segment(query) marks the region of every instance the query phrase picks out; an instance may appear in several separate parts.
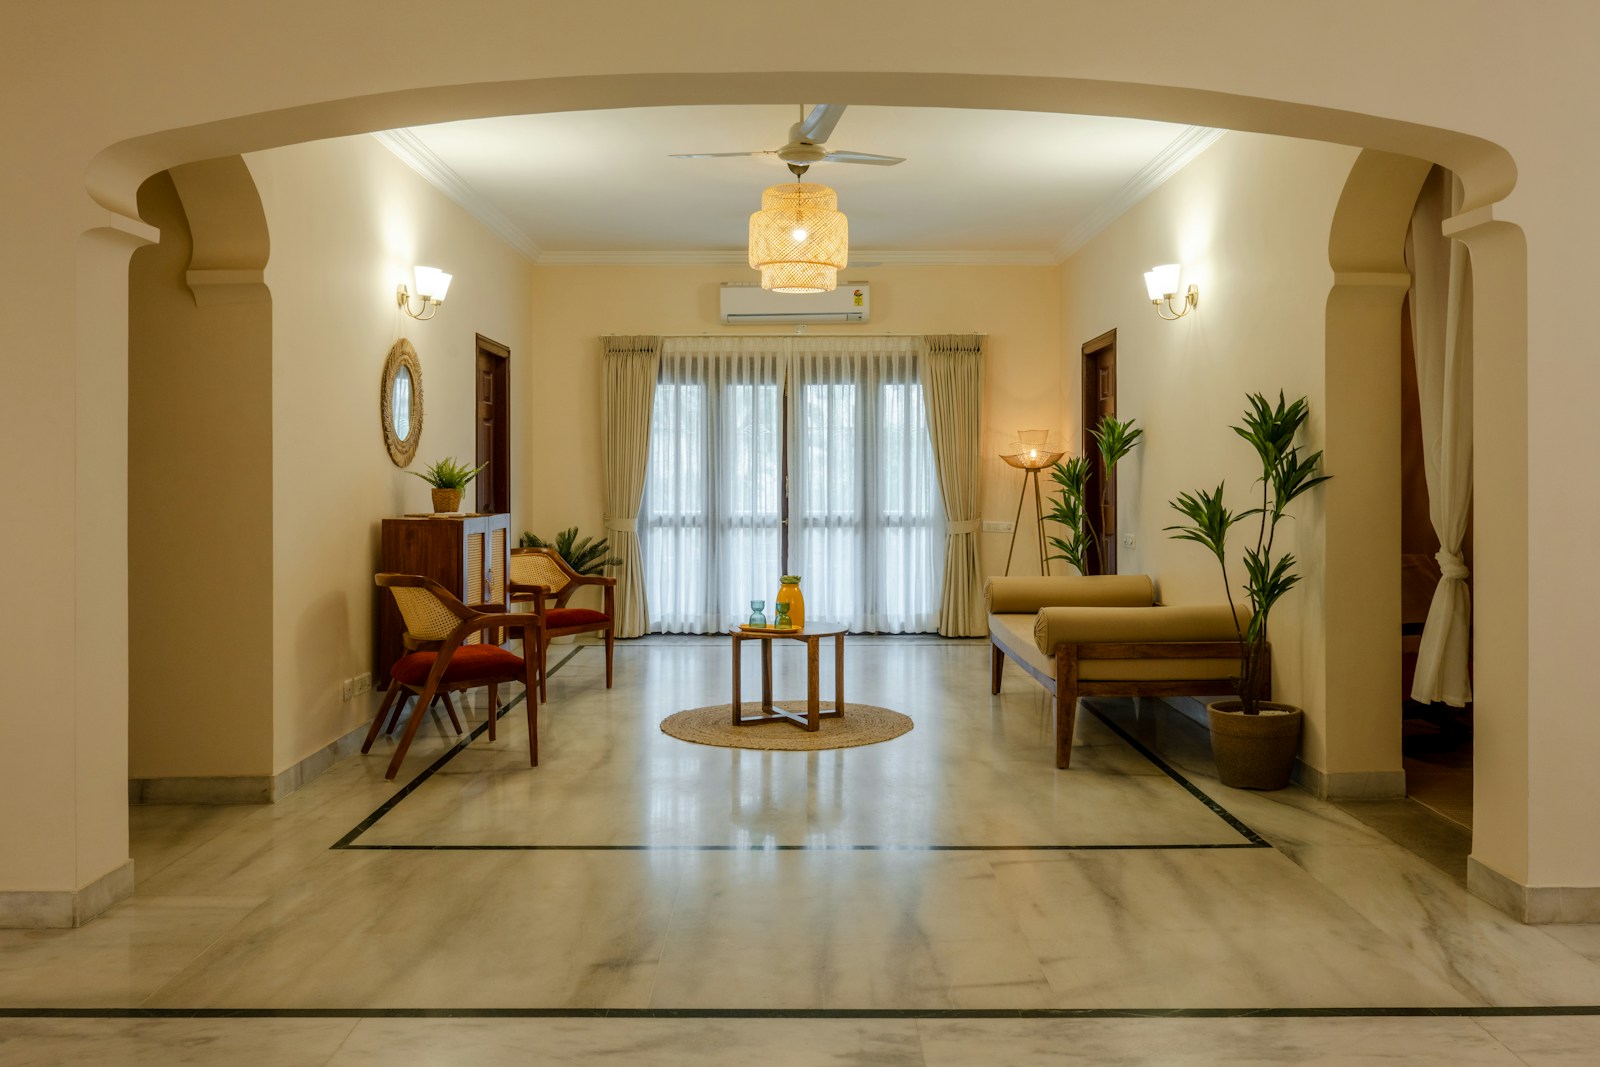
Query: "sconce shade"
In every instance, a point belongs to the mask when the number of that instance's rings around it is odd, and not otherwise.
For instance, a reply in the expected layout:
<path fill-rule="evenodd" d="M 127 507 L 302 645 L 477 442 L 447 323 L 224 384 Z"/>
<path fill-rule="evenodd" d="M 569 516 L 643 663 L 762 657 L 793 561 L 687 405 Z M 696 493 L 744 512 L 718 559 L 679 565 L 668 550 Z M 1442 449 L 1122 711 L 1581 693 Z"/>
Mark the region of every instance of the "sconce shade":
<path fill-rule="evenodd" d="M 837 271 L 847 265 L 848 251 L 847 218 L 837 210 L 837 195 L 831 188 L 815 183 L 794 182 L 767 188 L 762 195 L 762 208 L 749 217 L 749 264 L 762 272 L 762 288 L 776 292 L 805 293 L 832 291 L 837 286 Z"/>
<path fill-rule="evenodd" d="M 1158 302 L 1169 296 L 1177 294 L 1180 275 L 1180 265 L 1173 263 L 1154 267 L 1144 275 L 1148 297 L 1153 302 Z"/>
<path fill-rule="evenodd" d="M 452 279 L 451 275 L 437 268 L 419 265 L 414 268 L 414 277 L 416 293 L 419 297 L 437 302 L 443 302 Z"/>

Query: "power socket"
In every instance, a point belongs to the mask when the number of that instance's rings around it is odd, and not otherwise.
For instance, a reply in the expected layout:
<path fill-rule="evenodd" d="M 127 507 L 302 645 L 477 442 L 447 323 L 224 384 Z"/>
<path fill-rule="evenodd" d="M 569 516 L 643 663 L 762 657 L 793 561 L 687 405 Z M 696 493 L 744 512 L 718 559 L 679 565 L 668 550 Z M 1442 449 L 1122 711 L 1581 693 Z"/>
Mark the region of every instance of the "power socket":
<path fill-rule="evenodd" d="M 355 679 L 348 678 L 343 680 L 342 685 L 342 700 L 347 701 L 351 700 L 354 694 Z"/>
<path fill-rule="evenodd" d="M 993 532 L 1006 533 L 1013 532 L 1015 528 L 1014 523 L 1009 521 L 995 520 L 984 520 L 981 525 L 982 532 Z"/>
<path fill-rule="evenodd" d="M 1136 548 L 1136 535 L 1132 533 L 1124 533 L 1122 536 L 1122 546 L 1131 550 Z"/>
<path fill-rule="evenodd" d="M 372 688 L 372 676 L 370 672 L 364 672 L 354 678 L 355 688 L 355 695 L 363 695 L 371 692 Z"/>

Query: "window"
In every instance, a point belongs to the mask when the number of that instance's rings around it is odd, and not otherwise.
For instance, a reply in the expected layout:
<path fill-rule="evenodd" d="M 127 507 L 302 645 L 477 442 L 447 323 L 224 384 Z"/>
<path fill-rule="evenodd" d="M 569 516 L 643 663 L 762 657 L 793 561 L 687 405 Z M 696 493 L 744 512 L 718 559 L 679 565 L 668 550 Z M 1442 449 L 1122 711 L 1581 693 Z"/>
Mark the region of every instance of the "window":
<path fill-rule="evenodd" d="M 911 338 L 682 338 L 665 342 L 652 420 L 650 454 L 639 526 L 652 631 L 715 632 L 744 621 L 751 599 L 772 600 L 780 573 L 801 574 L 809 617 L 843 621 L 854 631 L 927 632 L 936 628 L 943 547 L 943 522 L 916 365 L 916 344 Z M 782 530 L 786 505 L 789 519 L 787 545 Z"/>

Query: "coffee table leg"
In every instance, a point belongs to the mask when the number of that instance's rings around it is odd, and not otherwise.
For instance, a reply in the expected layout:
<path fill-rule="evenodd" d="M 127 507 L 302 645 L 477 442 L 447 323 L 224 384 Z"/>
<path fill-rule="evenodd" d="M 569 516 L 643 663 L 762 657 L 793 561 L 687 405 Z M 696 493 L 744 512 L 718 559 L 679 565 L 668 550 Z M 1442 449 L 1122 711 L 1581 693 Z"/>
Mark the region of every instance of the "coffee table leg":
<path fill-rule="evenodd" d="M 742 643 L 739 636 L 735 635 L 731 638 L 732 647 L 732 725 L 736 726 L 740 725 L 741 715 L 741 673 Z"/>
<path fill-rule="evenodd" d="M 764 713 L 771 714 L 774 710 L 773 704 L 772 673 L 772 646 L 773 642 L 769 639 L 760 640 L 762 661 L 762 709 Z"/>
<path fill-rule="evenodd" d="M 834 636 L 835 668 L 835 711 L 842 716 L 844 707 L 844 635 L 842 632 Z"/>
<path fill-rule="evenodd" d="M 818 731 L 820 723 L 820 683 L 819 650 L 820 638 L 810 637 L 805 640 L 807 648 L 807 722 L 806 729 L 810 732 Z"/>

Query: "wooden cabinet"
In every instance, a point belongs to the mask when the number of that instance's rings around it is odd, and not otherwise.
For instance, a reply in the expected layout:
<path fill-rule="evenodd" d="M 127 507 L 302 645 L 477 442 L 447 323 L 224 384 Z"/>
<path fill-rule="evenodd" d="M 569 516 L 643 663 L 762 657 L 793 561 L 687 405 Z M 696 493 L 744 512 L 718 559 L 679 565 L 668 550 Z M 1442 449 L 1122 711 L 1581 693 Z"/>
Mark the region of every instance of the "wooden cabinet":
<path fill-rule="evenodd" d="M 466 603 L 505 603 L 509 560 L 510 515 L 504 514 L 412 515 L 382 520 L 379 572 L 424 575 L 437 581 Z M 389 591 L 374 587 L 378 596 L 374 678 L 381 688 L 387 685 L 389 668 L 405 651 L 402 643 L 403 623 Z"/>

